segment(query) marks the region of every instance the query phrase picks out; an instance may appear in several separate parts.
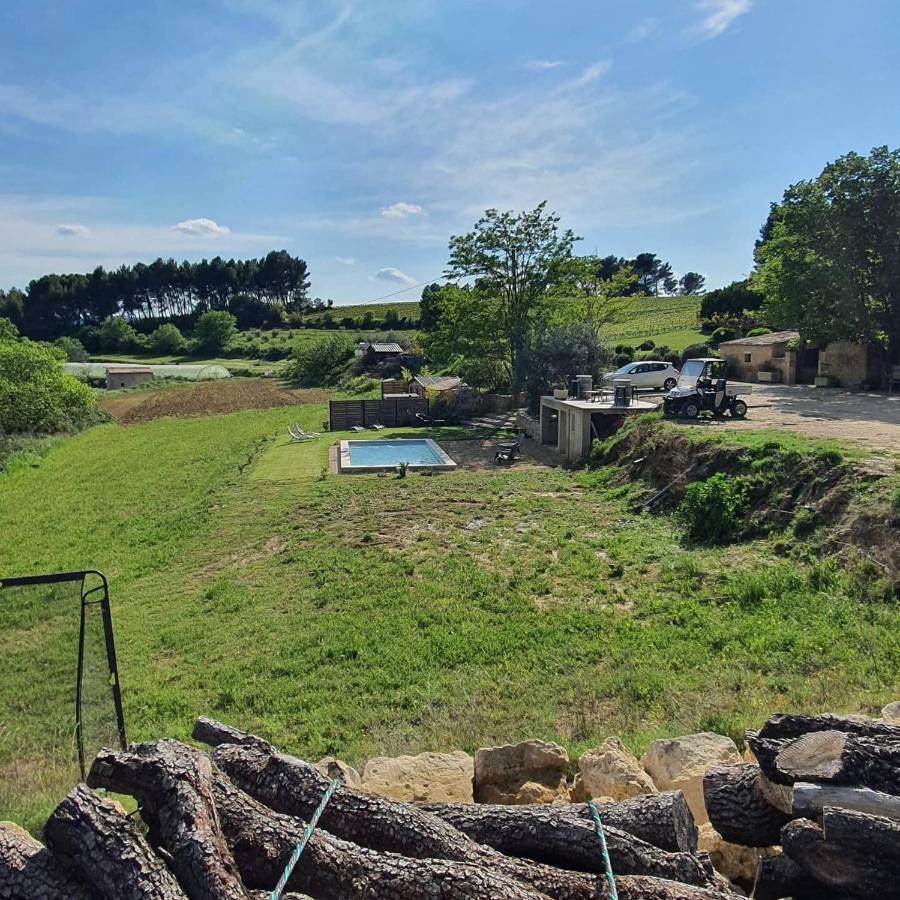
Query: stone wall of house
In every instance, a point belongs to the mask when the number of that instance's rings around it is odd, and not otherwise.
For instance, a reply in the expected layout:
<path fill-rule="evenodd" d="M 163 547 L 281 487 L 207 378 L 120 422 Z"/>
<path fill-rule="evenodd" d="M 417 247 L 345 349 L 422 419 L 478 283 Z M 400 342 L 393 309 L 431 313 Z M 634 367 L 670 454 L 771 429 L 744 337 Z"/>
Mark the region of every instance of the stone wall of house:
<path fill-rule="evenodd" d="M 878 381 L 878 361 L 872 348 L 868 345 L 845 342 L 832 342 L 819 353 L 819 376 L 828 378 L 838 386 L 857 390 L 866 383 Z"/>

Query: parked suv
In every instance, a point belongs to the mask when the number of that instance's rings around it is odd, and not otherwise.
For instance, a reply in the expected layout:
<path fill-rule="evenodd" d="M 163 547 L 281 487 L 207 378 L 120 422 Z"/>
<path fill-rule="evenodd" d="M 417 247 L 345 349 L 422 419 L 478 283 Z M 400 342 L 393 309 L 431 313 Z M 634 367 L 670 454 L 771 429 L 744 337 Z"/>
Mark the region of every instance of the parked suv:
<path fill-rule="evenodd" d="M 660 361 L 643 361 L 629 363 L 614 372 L 608 373 L 604 376 L 604 381 L 611 381 L 615 378 L 627 378 L 631 380 L 633 389 L 659 389 L 667 391 L 671 390 L 676 386 L 680 373 L 674 366 L 669 363 Z"/>

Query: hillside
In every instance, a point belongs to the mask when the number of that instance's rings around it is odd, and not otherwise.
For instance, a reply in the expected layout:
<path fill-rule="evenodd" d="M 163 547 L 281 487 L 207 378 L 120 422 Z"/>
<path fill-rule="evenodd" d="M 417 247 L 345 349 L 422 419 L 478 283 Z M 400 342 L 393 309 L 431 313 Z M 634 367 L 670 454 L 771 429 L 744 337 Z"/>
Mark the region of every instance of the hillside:
<path fill-rule="evenodd" d="M 389 311 L 394 311 L 399 318 L 415 322 L 419 317 L 419 301 L 398 301 L 400 302 L 369 303 L 335 306 L 330 309 L 311 312 L 304 316 L 305 321 L 318 321 L 329 312 L 336 322 L 345 317 L 350 317 L 359 321 L 369 312 L 376 321 L 381 321 Z"/>

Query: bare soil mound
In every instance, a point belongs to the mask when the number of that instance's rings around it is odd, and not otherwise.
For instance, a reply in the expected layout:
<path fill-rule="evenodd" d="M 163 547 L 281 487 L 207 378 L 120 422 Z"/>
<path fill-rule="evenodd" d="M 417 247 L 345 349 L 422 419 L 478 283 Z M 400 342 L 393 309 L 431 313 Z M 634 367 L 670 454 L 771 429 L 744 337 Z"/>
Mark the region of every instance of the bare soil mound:
<path fill-rule="evenodd" d="M 260 409 L 325 402 L 329 395 L 323 390 L 289 388 L 276 381 L 257 379 L 230 379 L 189 385 L 179 385 L 152 391 L 136 392 L 103 400 L 102 407 L 120 424 L 136 424 L 164 417 L 189 417 L 230 413 L 248 409 Z"/>

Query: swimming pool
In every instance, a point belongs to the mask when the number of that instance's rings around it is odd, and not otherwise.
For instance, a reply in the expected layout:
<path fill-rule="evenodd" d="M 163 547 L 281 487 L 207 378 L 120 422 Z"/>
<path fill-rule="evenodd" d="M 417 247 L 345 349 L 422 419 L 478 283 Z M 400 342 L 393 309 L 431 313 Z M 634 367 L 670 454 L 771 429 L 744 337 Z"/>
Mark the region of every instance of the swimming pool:
<path fill-rule="evenodd" d="M 352 440 L 340 442 L 340 471 L 351 473 L 374 473 L 392 471 L 400 464 L 406 462 L 410 470 L 453 471 L 457 465 L 440 447 L 437 443 L 429 439 L 387 439 L 385 440 Z"/>

